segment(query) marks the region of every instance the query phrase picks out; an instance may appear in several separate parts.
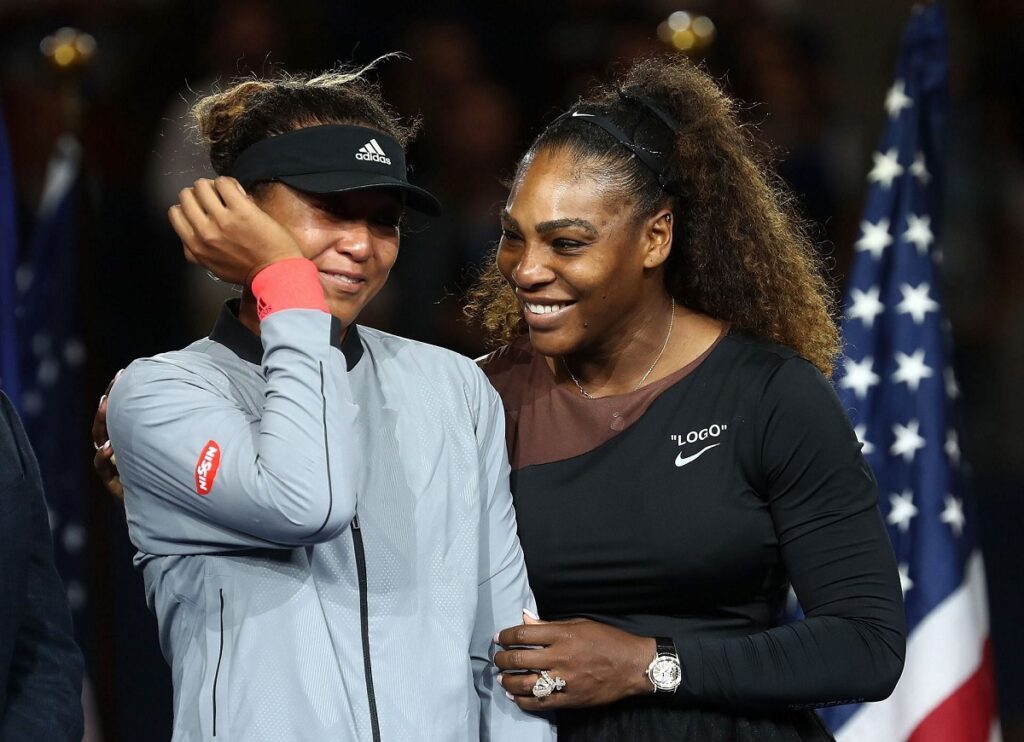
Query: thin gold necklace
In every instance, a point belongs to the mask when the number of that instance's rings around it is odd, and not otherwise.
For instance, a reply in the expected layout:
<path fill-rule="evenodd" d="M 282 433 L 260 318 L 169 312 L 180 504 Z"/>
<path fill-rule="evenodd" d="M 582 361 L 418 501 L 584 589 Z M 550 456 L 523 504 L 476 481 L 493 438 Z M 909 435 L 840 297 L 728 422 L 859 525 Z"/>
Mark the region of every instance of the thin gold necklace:
<path fill-rule="evenodd" d="M 662 347 L 658 355 L 639 381 L 632 391 L 637 391 L 645 382 L 663 356 L 669 342 L 674 324 L 674 311 L 675 305 L 674 296 L 669 298 L 671 298 L 670 321 L 668 330 Z M 572 372 L 564 356 L 561 359 L 564 366 L 571 379 L 584 398 L 595 399 L 592 395 L 587 392 Z"/>

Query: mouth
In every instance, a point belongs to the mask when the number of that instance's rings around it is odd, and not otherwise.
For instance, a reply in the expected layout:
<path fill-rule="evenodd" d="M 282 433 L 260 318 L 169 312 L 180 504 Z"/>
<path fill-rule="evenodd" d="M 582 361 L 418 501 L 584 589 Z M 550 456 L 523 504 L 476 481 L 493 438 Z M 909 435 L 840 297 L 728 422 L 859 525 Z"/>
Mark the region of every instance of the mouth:
<path fill-rule="evenodd" d="M 561 324 L 562 319 L 570 313 L 576 302 L 570 301 L 531 301 L 520 299 L 524 310 L 524 318 L 528 326 L 534 330 L 541 330 L 552 329 Z"/>
<path fill-rule="evenodd" d="M 357 274 L 343 271 L 320 270 L 319 273 L 321 281 L 325 286 L 334 288 L 344 293 L 358 293 L 366 283 L 366 278 Z"/>
<path fill-rule="evenodd" d="M 543 315 L 558 314 L 571 306 L 574 302 L 546 303 L 539 303 L 524 301 L 522 303 L 527 312 L 536 315 Z"/>

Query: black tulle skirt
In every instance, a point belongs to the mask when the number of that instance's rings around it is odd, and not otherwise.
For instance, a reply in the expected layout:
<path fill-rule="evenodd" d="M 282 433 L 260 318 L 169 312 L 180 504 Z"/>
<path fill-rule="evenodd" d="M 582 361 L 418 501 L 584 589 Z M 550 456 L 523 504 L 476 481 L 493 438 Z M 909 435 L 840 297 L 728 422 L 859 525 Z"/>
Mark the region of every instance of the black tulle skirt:
<path fill-rule="evenodd" d="M 732 712 L 693 708 L 680 708 L 652 703 L 623 702 L 600 708 L 559 711 L 558 718 L 558 742 L 834 742 L 834 738 L 827 730 L 813 711 L 807 710 L 764 714 L 757 712 Z"/>

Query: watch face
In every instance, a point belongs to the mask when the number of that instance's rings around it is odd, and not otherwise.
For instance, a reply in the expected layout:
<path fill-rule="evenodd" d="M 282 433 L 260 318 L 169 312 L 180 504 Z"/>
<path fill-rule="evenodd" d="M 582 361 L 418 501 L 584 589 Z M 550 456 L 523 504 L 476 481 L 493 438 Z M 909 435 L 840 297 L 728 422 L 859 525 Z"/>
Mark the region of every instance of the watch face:
<path fill-rule="evenodd" d="M 681 679 L 681 673 L 680 666 L 676 658 L 668 656 L 659 656 L 654 662 L 650 669 L 650 678 L 653 684 L 660 690 L 674 690 L 679 686 Z"/>

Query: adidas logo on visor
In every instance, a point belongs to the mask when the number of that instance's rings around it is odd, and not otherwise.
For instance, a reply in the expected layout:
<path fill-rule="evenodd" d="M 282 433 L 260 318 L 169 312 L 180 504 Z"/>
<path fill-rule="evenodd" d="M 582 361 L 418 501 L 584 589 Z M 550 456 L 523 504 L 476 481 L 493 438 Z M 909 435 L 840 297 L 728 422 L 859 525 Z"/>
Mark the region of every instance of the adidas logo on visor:
<path fill-rule="evenodd" d="M 362 146 L 357 152 L 355 156 L 357 160 L 370 161 L 382 163 L 390 165 L 392 160 L 388 157 L 375 139 L 371 139 L 368 143 Z"/>

